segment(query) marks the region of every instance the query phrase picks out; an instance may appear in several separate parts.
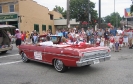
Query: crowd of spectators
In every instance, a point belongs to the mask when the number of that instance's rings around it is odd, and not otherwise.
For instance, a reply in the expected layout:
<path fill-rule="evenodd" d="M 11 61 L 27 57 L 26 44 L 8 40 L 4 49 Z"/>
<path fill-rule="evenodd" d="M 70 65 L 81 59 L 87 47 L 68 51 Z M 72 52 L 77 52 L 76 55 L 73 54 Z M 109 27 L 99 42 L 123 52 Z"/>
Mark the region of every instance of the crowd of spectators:
<path fill-rule="evenodd" d="M 83 28 L 79 29 L 75 28 L 69 28 L 68 30 L 66 29 L 61 29 L 57 30 L 55 34 L 51 34 L 53 33 L 49 30 L 45 31 L 44 30 L 42 35 L 57 35 L 62 37 L 61 44 L 70 44 L 74 43 L 78 44 L 83 42 L 96 46 L 102 46 L 100 47 L 106 46 L 110 47 L 113 51 L 118 51 L 122 49 L 122 47 L 129 47 L 129 49 L 131 49 L 133 44 L 133 32 L 132 28 L 126 28 L 123 30 L 119 28 L 117 28 L 117 29 L 112 26 L 111 28 L 107 28 L 103 29 L 102 28 L 94 30 L 94 28 L 89 28 L 86 30 Z M 33 44 L 37 44 L 38 42 L 38 37 L 41 35 L 35 31 L 35 30 L 30 33 L 28 32 L 30 31 L 23 31 L 19 32 L 19 30 L 16 30 L 16 32 L 15 36 L 12 36 L 16 38 L 16 45 L 21 45 L 21 42 L 28 43 L 32 42 Z M 14 40 L 10 34 L 11 33 L 7 32 L 10 37 L 11 37 L 13 41 Z"/>

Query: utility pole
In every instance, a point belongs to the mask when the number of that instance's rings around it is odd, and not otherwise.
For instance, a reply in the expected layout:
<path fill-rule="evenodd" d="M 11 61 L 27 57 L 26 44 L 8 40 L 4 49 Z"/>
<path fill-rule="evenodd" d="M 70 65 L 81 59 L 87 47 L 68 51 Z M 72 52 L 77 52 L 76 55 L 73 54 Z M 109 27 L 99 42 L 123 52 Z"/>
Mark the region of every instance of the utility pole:
<path fill-rule="evenodd" d="M 99 0 L 99 28 L 101 28 L 101 0 Z"/>
<path fill-rule="evenodd" d="M 131 0 L 132 2 L 133 5 L 133 0 Z"/>
<path fill-rule="evenodd" d="M 114 1 L 114 8 L 115 20 L 115 24 L 117 25 L 113 25 L 117 27 L 118 27 L 117 20 L 118 22 L 118 17 L 115 11 L 115 4 L 116 6 L 115 0 Z"/>
<path fill-rule="evenodd" d="M 89 27 L 90 15 L 90 3 L 89 5 L 90 0 L 88 0 L 88 27 Z"/>
<path fill-rule="evenodd" d="M 70 28 L 70 22 L 69 24 L 70 18 L 70 0 L 67 0 L 67 28 Z"/>

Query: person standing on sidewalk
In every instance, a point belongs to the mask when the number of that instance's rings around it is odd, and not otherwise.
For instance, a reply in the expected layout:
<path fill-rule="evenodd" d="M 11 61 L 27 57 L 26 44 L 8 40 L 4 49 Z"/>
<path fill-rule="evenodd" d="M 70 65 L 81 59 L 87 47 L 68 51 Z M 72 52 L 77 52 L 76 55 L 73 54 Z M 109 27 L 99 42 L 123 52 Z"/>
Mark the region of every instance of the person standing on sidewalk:
<path fill-rule="evenodd" d="M 16 46 L 18 49 L 21 44 L 21 34 L 18 29 L 17 31 L 16 29 L 15 39 L 16 37 Z"/>
<path fill-rule="evenodd" d="M 126 28 L 123 32 L 123 42 L 125 47 L 129 46 L 128 45 L 128 35 L 127 30 Z"/>
<path fill-rule="evenodd" d="M 129 28 L 128 35 L 128 37 L 129 49 L 132 49 L 132 42 L 133 34 L 131 28 Z"/>

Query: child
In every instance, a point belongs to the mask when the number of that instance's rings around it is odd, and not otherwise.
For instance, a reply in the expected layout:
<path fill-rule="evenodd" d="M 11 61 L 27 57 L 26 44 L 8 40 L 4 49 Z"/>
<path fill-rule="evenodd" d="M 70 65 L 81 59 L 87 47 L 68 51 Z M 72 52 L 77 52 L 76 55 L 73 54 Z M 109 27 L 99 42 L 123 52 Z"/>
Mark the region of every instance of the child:
<path fill-rule="evenodd" d="M 102 46 L 104 46 L 105 39 L 103 35 L 101 38 L 100 46 L 104 47 Z"/>
<path fill-rule="evenodd" d="M 36 33 L 34 33 L 33 38 L 33 44 L 36 44 L 38 41 L 38 37 Z"/>
<path fill-rule="evenodd" d="M 100 36 L 97 36 L 96 42 L 96 46 L 100 46 Z"/>
<path fill-rule="evenodd" d="M 123 36 L 121 35 L 119 39 L 119 43 L 120 49 L 120 51 L 123 45 Z"/>
<path fill-rule="evenodd" d="M 115 37 L 115 52 L 119 52 L 119 41 L 120 35 L 119 37 L 118 32 Z"/>
<path fill-rule="evenodd" d="M 112 50 L 114 51 L 114 36 L 112 34 L 109 39 L 110 43 L 109 45 Z"/>

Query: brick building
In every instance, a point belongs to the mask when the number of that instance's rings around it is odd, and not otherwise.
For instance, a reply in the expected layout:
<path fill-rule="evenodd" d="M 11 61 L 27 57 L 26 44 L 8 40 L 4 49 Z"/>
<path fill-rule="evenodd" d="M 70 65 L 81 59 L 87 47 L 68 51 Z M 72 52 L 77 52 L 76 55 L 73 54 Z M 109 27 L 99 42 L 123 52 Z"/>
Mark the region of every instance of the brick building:
<path fill-rule="evenodd" d="M 32 0 L 0 0 L 0 24 L 6 24 L 13 25 L 20 29 L 22 31 L 30 31 L 30 32 L 34 30 L 36 30 L 41 33 L 42 33 L 43 30 L 47 30 L 50 29 L 54 34 L 55 32 L 54 19 L 58 19 L 62 18 L 62 15 L 60 13 L 53 11 L 49 11 L 49 9 L 48 8 L 38 4 L 38 3 Z"/>

